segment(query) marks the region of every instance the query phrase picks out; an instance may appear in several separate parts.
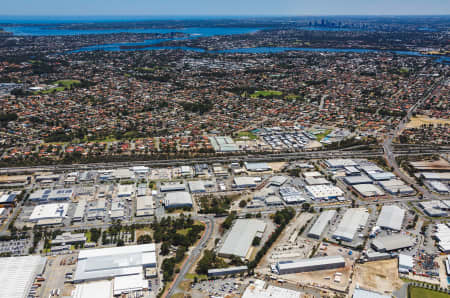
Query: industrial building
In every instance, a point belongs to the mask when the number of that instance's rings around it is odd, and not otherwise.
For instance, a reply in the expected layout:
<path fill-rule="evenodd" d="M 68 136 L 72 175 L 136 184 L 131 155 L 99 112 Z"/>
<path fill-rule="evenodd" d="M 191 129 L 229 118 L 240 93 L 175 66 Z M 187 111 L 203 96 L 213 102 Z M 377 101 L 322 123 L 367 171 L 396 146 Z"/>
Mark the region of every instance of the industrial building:
<path fill-rule="evenodd" d="M 197 180 L 199 181 L 189 181 L 188 183 L 189 189 L 191 192 L 192 193 L 202 193 L 206 192 L 205 184 L 203 181 Z"/>
<path fill-rule="evenodd" d="M 399 254 L 398 257 L 398 270 L 400 273 L 404 273 L 407 274 L 413 270 L 414 264 L 414 260 L 412 256 L 407 255 L 403 254 Z"/>
<path fill-rule="evenodd" d="M 304 296 L 303 293 L 289 289 L 278 287 L 271 285 L 266 285 L 264 281 L 260 280 L 255 280 L 254 283 L 249 285 L 243 293 L 242 298 L 300 298 Z"/>
<path fill-rule="evenodd" d="M 118 189 L 117 196 L 120 198 L 130 198 L 134 193 L 134 184 L 127 184 L 123 185 L 118 185 Z"/>
<path fill-rule="evenodd" d="M 208 272 L 208 276 L 220 276 L 236 274 L 247 271 L 249 267 L 245 266 L 236 266 L 234 267 L 223 268 L 215 269 L 209 269 Z"/>
<path fill-rule="evenodd" d="M 183 178 L 184 177 L 192 176 L 193 172 L 191 167 L 189 166 L 181 166 L 180 169 L 180 174 Z"/>
<path fill-rule="evenodd" d="M 53 224 L 60 224 L 66 216 L 69 207 L 69 203 L 52 203 L 54 204 L 39 205 L 34 208 L 29 218 L 29 221 L 37 223 L 38 225 Z"/>
<path fill-rule="evenodd" d="M 450 208 L 450 204 L 447 203 L 447 201 L 434 200 L 432 201 L 422 201 L 418 204 L 428 216 L 433 217 L 443 217 L 447 216 L 447 212 Z"/>
<path fill-rule="evenodd" d="M 160 188 L 160 192 L 166 192 L 181 191 L 185 191 L 186 189 L 186 185 L 182 183 L 166 183 L 168 184 L 161 185 Z"/>
<path fill-rule="evenodd" d="M 408 185 L 405 184 L 402 180 L 398 179 L 391 179 L 393 180 L 381 181 L 379 183 L 383 189 L 387 192 L 392 195 L 410 195 L 415 193 L 414 189 Z"/>
<path fill-rule="evenodd" d="M 358 165 L 358 163 L 357 163 L 351 159 L 342 159 L 338 158 L 336 159 L 329 159 L 325 160 L 325 164 L 326 164 L 328 168 L 335 169 L 342 169 L 346 167 L 354 167 Z"/>
<path fill-rule="evenodd" d="M 126 168 L 121 168 L 123 169 L 115 169 L 112 173 L 112 177 L 117 180 L 128 180 L 133 179 L 135 178 L 135 174 L 131 170 Z"/>
<path fill-rule="evenodd" d="M 449 187 L 445 184 L 439 181 L 432 180 L 426 183 L 432 188 L 430 189 L 440 194 L 448 194 L 450 191 Z"/>
<path fill-rule="evenodd" d="M 383 190 L 382 190 L 377 186 L 373 184 L 355 184 L 357 185 L 353 185 L 353 188 L 364 197 L 370 197 L 381 196 L 385 194 Z"/>
<path fill-rule="evenodd" d="M 274 176 L 270 178 L 269 183 L 270 185 L 279 187 L 283 185 L 288 179 L 286 176 Z"/>
<path fill-rule="evenodd" d="M 255 181 L 256 177 L 244 176 L 239 176 L 234 178 L 234 184 L 236 188 L 253 188 L 257 186 L 256 179 Z"/>
<path fill-rule="evenodd" d="M 72 221 L 75 222 L 83 221 L 86 207 L 87 203 L 86 201 L 79 201 L 76 207 L 75 212 L 72 218 Z"/>
<path fill-rule="evenodd" d="M 396 178 L 395 174 L 394 174 L 390 172 L 386 172 L 382 171 L 384 172 L 370 172 L 366 174 L 373 180 L 376 181 L 383 181 L 390 180 Z"/>
<path fill-rule="evenodd" d="M 322 177 L 306 177 L 304 180 L 307 185 L 324 185 L 331 184 L 331 182 L 326 179 Z"/>
<path fill-rule="evenodd" d="M 309 194 L 313 197 L 314 200 L 318 200 L 323 199 L 323 200 L 336 199 L 336 198 L 341 196 L 344 194 L 342 190 L 338 187 L 333 185 L 306 185 L 305 188 Z"/>
<path fill-rule="evenodd" d="M 41 189 L 43 190 L 38 190 L 29 195 L 29 200 L 36 203 L 46 203 L 54 201 L 69 201 L 73 198 L 75 194 L 73 190 L 71 189 L 59 189 L 55 190 L 47 189 Z"/>
<path fill-rule="evenodd" d="M 368 177 L 363 175 L 360 175 L 356 176 L 348 176 L 344 177 L 344 182 L 349 185 L 364 184 L 370 184 L 374 181 Z"/>
<path fill-rule="evenodd" d="M 264 200 L 265 204 L 269 206 L 276 206 L 283 205 L 283 200 L 277 196 L 271 195 L 272 196 L 267 196 Z"/>
<path fill-rule="evenodd" d="M 0 287 L 0 297 L 15 298 L 22 298 L 29 297 L 33 283 L 37 275 L 42 274 L 44 270 L 46 262 L 46 258 L 34 255 L 35 256 L 9 257 L 4 257 L 0 258 L 0 279 L 3 283 Z"/>
<path fill-rule="evenodd" d="M 349 242 L 353 241 L 357 231 L 365 226 L 369 216 L 367 209 L 363 208 L 351 208 L 346 211 L 342 219 L 333 235 L 333 238 Z"/>
<path fill-rule="evenodd" d="M 88 281 L 107 279 L 121 276 L 142 275 L 146 267 L 156 267 L 156 261 L 155 244 L 143 244 L 140 245 L 94 249 L 84 249 L 79 252 L 77 265 L 73 280 L 76 283 Z"/>
<path fill-rule="evenodd" d="M 448 225 L 443 223 L 441 223 L 436 225 L 437 230 L 435 234 L 432 236 L 437 240 L 438 244 L 438 248 L 443 252 L 446 253 L 450 253 L 450 229 Z"/>
<path fill-rule="evenodd" d="M 74 292 L 72 298 L 89 298 L 93 297 L 98 298 L 111 298 L 113 295 L 113 282 L 110 280 L 100 280 L 102 281 L 97 281 L 85 283 L 77 284 Z"/>
<path fill-rule="evenodd" d="M 325 256 L 323 257 L 315 257 L 307 259 L 304 259 L 293 261 L 278 262 L 275 266 L 275 271 L 279 274 L 291 274 L 295 273 L 315 271 L 322 270 L 327 270 L 345 267 L 345 259 L 341 256 Z"/>
<path fill-rule="evenodd" d="M 406 235 L 400 234 L 394 234 L 392 235 L 385 236 L 381 237 L 378 237 L 372 241 L 371 245 L 373 249 L 374 249 L 379 252 L 388 252 L 403 249 L 412 247 L 414 244 L 414 240 L 410 237 Z"/>
<path fill-rule="evenodd" d="M 239 150 L 238 146 L 237 146 L 231 138 L 226 136 L 210 136 L 209 139 L 212 146 L 216 152 L 235 152 Z"/>
<path fill-rule="evenodd" d="M 325 229 L 330 223 L 331 221 L 335 216 L 337 212 L 334 210 L 329 210 L 322 212 L 310 230 L 308 234 L 308 236 L 312 238 L 319 239 L 323 233 Z"/>
<path fill-rule="evenodd" d="M 9 194 L 1 194 L 0 197 L 0 207 L 14 207 L 16 204 L 16 199 L 17 195 L 15 193 L 11 193 Z"/>
<path fill-rule="evenodd" d="M 387 229 L 398 231 L 400 231 L 402 226 L 405 214 L 405 210 L 404 210 L 397 206 L 394 205 L 386 206 L 387 205 L 383 206 L 379 215 L 376 225 L 382 228 Z"/>
<path fill-rule="evenodd" d="M 136 202 L 136 215 L 137 217 L 144 216 L 149 216 L 154 214 L 154 207 L 155 209 L 153 198 L 152 196 L 140 196 L 142 197 L 137 197 Z"/>
<path fill-rule="evenodd" d="M 391 298 L 391 296 L 390 295 L 386 295 L 371 291 L 362 289 L 360 288 L 356 288 L 354 291 L 352 298 Z"/>
<path fill-rule="evenodd" d="M 76 244 L 80 244 L 85 243 L 86 239 L 85 234 L 83 233 L 76 233 L 64 232 L 63 234 L 59 235 L 56 236 L 51 242 L 52 245 L 57 245 Z"/>
<path fill-rule="evenodd" d="M 280 192 L 281 197 L 286 204 L 298 204 L 306 201 L 301 192 L 296 189 L 295 187 L 289 186 L 284 186 L 279 189 L 279 194 Z"/>
<path fill-rule="evenodd" d="M 247 171 L 252 172 L 259 172 L 270 171 L 273 169 L 265 162 L 244 162 L 244 166 Z"/>
<path fill-rule="evenodd" d="M 174 208 L 191 207 L 194 205 L 193 204 L 191 196 L 188 192 L 184 191 L 177 191 L 175 192 L 170 192 L 165 195 L 165 197 L 164 204 L 165 208 Z"/>
<path fill-rule="evenodd" d="M 424 179 L 427 180 L 446 181 L 450 181 L 450 172 L 444 172 L 440 173 L 436 172 L 424 172 L 419 175 Z"/>
<path fill-rule="evenodd" d="M 245 259 L 247 258 L 254 238 L 257 237 L 261 238 L 265 230 L 266 225 L 263 221 L 256 219 L 237 219 L 233 225 L 230 231 L 226 237 L 222 246 L 219 251 L 219 255 L 225 257 L 236 256 Z"/>

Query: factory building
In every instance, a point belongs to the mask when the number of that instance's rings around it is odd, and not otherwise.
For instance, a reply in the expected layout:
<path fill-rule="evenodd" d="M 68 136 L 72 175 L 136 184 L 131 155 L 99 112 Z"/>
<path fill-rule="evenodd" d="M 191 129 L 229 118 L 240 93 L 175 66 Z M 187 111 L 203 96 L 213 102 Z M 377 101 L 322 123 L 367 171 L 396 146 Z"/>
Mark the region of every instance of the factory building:
<path fill-rule="evenodd" d="M 426 180 L 446 181 L 450 181 L 450 172 L 436 173 L 438 172 L 424 172 L 420 174 L 421 178 L 425 179 Z"/>
<path fill-rule="evenodd" d="M 391 298 L 391 296 L 382 294 L 375 292 L 367 290 L 365 290 L 360 288 L 356 288 L 354 291 L 353 296 L 351 297 L 356 298 Z"/>
<path fill-rule="evenodd" d="M 134 184 L 127 184 L 123 185 L 118 185 L 118 189 L 117 196 L 120 198 L 130 198 L 134 193 Z"/>
<path fill-rule="evenodd" d="M 254 238 L 257 237 L 261 238 L 265 230 L 266 225 L 263 221 L 256 219 L 237 219 L 233 225 L 230 231 L 226 237 L 222 246 L 219 250 L 219 256 L 229 257 L 232 256 L 236 256 L 245 259 L 247 258 Z"/>
<path fill-rule="evenodd" d="M 391 179 L 393 180 L 381 181 L 379 183 L 383 189 L 387 192 L 392 195 L 410 195 L 415 193 L 414 189 L 411 187 L 405 184 L 402 180 L 398 179 Z"/>
<path fill-rule="evenodd" d="M 283 205 L 283 200 L 277 196 L 271 195 L 272 196 L 267 196 L 264 200 L 265 204 L 268 206 L 276 206 Z"/>
<path fill-rule="evenodd" d="M 400 231 L 402 226 L 405 214 L 405 210 L 404 210 L 397 206 L 393 205 L 389 206 L 383 206 L 377 221 L 376 225 L 382 228 L 387 229 L 398 231 Z"/>
<path fill-rule="evenodd" d="M 193 205 L 192 199 L 190 194 L 188 192 L 182 191 L 177 191 L 175 192 L 170 192 L 165 195 L 165 197 L 164 204 L 165 208 L 175 208 L 192 207 Z"/>
<path fill-rule="evenodd" d="M 16 204 L 16 199 L 17 195 L 15 193 L 12 193 L 8 194 L 0 194 L 0 207 L 14 207 Z"/>
<path fill-rule="evenodd" d="M 344 182 L 349 185 L 364 184 L 371 184 L 373 180 L 368 177 L 363 175 L 359 175 L 357 176 L 348 176 L 344 177 Z"/>
<path fill-rule="evenodd" d="M 281 275 L 284 274 L 291 274 L 295 273 L 315 271 L 322 270 L 327 270 L 345 267 L 345 259 L 341 256 L 326 256 L 322 257 L 315 257 L 308 259 L 303 259 L 294 261 L 278 262 L 275 267 L 275 272 Z"/>
<path fill-rule="evenodd" d="M 54 224 L 61 224 L 64 218 L 66 217 L 69 205 L 68 203 L 52 203 L 54 204 L 39 205 L 34 208 L 29 218 L 29 221 L 36 223 L 39 225 Z"/>
<path fill-rule="evenodd" d="M 398 257 L 398 271 L 401 273 L 407 274 L 413 270 L 414 264 L 414 260 L 412 256 L 407 255 L 403 254 L 399 254 Z"/>
<path fill-rule="evenodd" d="M 319 217 L 310 230 L 308 234 L 308 236 L 319 240 L 325 229 L 330 223 L 331 221 L 335 216 L 337 212 L 334 210 L 328 210 L 323 212 L 322 212 Z"/>
<path fill-rule="evenodd" d="M 342 190 L 338 187 L 333 185 L 306 185 L 305 188 L 309 194 L 313 197 L 314 200 L 324 200 L 335 199 L 343 195 L 344 194 Z"/>
<path fill-rule="evenodd" d="M 358 165 L 356 162 L 351 159 L 343 159 L 337 158 L 339 159 L 331 159 L 325 160 L 325 164 L 326 164 L 328 168 L 335 169 L 342 169 L 346 167 L 354 167 Z"/>
<path fill-rule="evenodd" d="M 427 183 L 430 186 L 431 190 L 432 190 L 440 194 L 448 194 L 450 191 L 449 187 L 445 184 L 439 181 L 436 181 L 432 180 Z"/>
<path fill-rule="evenodd" d="M 188 183 L 189 189 L 191 193 L 202 193 L 206 192 L 205 183 L 202 181 L 189 181 Z"/>
<path fill-rule="evenodd" d="M 371 244 L 372 248 L 379 252 L 389 252 L 412 247 L 414 244 L 414 240 L 410 237 L 405 235 L 399 234 L 393 234 L 395 235 L 390 235 L 381 237 L 377 237 L 377 238 L 373 240 Z"/>
<path fill-rule="evenodd" d="M 233 186 L 237 188 L 255 188 L 257 185 L 256 181 L 256 177 L 244 176 L 234 177 L 234 184 Z"/>
<path fill-rule="evenodd" d="M 420 202 L 419 205 L 428 216 L 433 217 L 443 217 L 447 216 L 447 212 L 450 208 L 450 202 L 437 200 L 432 200 L 434 201 L 430 201 Z"/>
<path fill-rule="evenodd" d="M 215 269 L 209 269 L 208 272 L 208 276 L 213 276 L 211 277 L 228 275 L 236 274 L 244 272 L 248 270 L 248 267 L 246 266 L 236 266 L 234 267 L 223 268 Z"/>
<path fill-rule="evenodd" d="M 269 284 L 267 287 L 265 282 L 261 280 L 255 280 L 254 283 L 249 285 L 243 293 L 242 298 L 299 298 L 304 297 L 303 293 L 289 289 L 274 286 Z"/>
<path fill-rule="evenodd" d="M 396 178 L 395 174 L 394 174 L 390 172 L 386 172 L 382 171 L 384 172 L 370 172 L 367 174 L 372 180 L 377 181 L 383 181 L 390 180 Z"/>
<path fill-rule="evenodd" d="M 303 197 L 302 193 L 298 191 L 295 187 L 289 186 L 284 186 L 286 187 L 281 187 L 279 190 L 281 197 L 286 204 L 297 204 L 305 202 L 307 200 Z"/>
<path fill-rule="evenodd" d="M 51 242 L 52 245 L 59 245 L 76 244 L 80 244 L 85 243 L 86 239 L 85 234 L 83 233 L 76 233 L 64 232 L 63 234 L 59 235 L 56 236 Z"/>
<path fill-rule="evenodd" d="M 287 180 L 288 178 L 285 176 L 274 176 L 270 178 L 269 183 L 270 185 L 278 187 L 282 186 Z"/>
<path fill-rule="evenodd" d="M 0 275 L 2 283 L 0 290 L 0 297 L 15 298 L 24 298 L 36 295 L 32 293 L 32 286 L 34 281 L 37 276 L 43 273 L 46 262 L 46 258 L 33 255 L 34 256 L 10 257 L 4 257 L 0 258 Z"/>
<path fill-rule="evenodd" d="M 168 192 L 181 191 L 185 191 L 186 189 L 186 185 L 182 183 L 166 183 L 168 184 L 161 185 L 160 188 L 160 192 Z"/>
<path fill-rule="evenodd" d="M 121 276 L 143 276 L 143 272 L 147 267 L 156 268 L 156 256 L 154 243 L 128 246 L 94 249 L 84 249 L 79 252 L 77 265 L 73 280 L 76 283 L 88 281 L 108 279 Z"/>
<path fill-rule="evenodd" d="M 450 229 L 448 225 L 443 223 L 441 223 L 436 225 L 437 230 L 435 234 L 432 236 L 437 240 L 438 244 L 438 248 L 443 252 L 446 253 L 450 253 Z"/>
<path fill-rule="evenodd" d="M 365 226 L 369 216 L 367 209 L 363 208 L 351 208 L 346 211 L 342 219 L 333 235 L 333 238 L 349 242 L 353 241 L 354 238 L 358 230 L 362 229 Z"/>
<path fill-rule="evenodd" d="M 270 171 L 273 169 L 265 162 L 244 162 L 244 166 L 247 171 L 252 172 L 259 172 Z"/>
<path fill-rule="evenodd" d="M 364 197 L 372 197 L 381 196 L 385 194 L 384 191 L 377 186 L 373 184 L 355 184 L 357 185 L 353 185 L 353 188 Z"/>
<path fill-rule="evenodd" d="M 137 197 L 136 204 L 136 216 L 138 217 L 145 216 L 149 216 L 154 214 L 154 207 L 155 209 L 154 202 L 152 196 L 140 196 L 142 197 Z"/>
<path fill-rule="evenodd" d="M 29 195 L 29 200 L 36 203 L 47 203 L 53 201 L 69 201 L 73 198 L 75 194 L 73 190 L 71 189 L 59 189 L 55 190 L 47 189 L 41 189 L 43 190 L 38 190 Z"/>

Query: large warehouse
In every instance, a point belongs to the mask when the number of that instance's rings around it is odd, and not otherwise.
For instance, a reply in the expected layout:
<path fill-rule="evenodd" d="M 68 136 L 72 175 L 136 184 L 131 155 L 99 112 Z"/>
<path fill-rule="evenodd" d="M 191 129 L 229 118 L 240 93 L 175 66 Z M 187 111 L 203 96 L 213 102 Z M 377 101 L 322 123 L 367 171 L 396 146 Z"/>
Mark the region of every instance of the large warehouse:
<path fill-rule="evenodd" d="M 353 241 L 356 233 L 360 228 L 365 226 L 369 216 L 367 209 L 363 208 L 351 208 L 346 211 L 338 227 L 334 233 L 332 238 L 343 240 L 349 242 Z"/>
<path fill-rule="evenodd" d="M 381 196 L 385 194 L 383 190 L 382 190 L 377 186 L 373 184 L 355 184 L 357 185 L 353 185 L 353 188 L 364 197 L 370 197 Z"/>
<path fill-rule="evenodd" d="M 387 252 L 411 247 L 414 245 L 414 241 L 411 237 L 401 234 L 395 234 L 391 235 L 382 237 L 376 237 L 371 244 L 374 249 L 379 252 Z"/>
<path fill-rule="evenodd" d="M 382 228 L 387 229 L 393 230 L 400 231 L 401 229 L 405 214 L 405 211 L 399 207 L 394 205 L 390 205 L 392 206 L 383 206 L 377 221 L 376 225 Z"/>
<path fill-rule="evenodd" d="M 53 204 L 39 205 L 34 208 L 29 218 L 29 221 L 38 223 L 39 224 L 47 220 L 52 220 L 54 224 L 59 223 L 66 217 L 69 206 L 69 203 L 55 203 Z"/>
<path fill-rule="evenodd" d="M 309 237 L 319 239 L 323 233 L 325 229 L 329 224 L 330 222 L 335 216 L 337 212 L 334 210 L 328 210 L 321 213 L 321 214 L 310 230 L 308 234 Z"/>
<path fill-rule="evenodd" d="M 30 290 L 37 275 L 42 274 L 44 270 L 46 259 L 40 256 L 25 256 L 21 257 L 8 257 L 0 258 L 0 279 L 2 283 L 0 287 L 0 297 L 15 298 L 22 298 L 29 297 Z"/>
<path fill-rule="evenodd" d="M 306 185 L 305 188 L 309 194 L 313 197 L 314 200 L 325 199 L 323 200 L 334 199 L 343 195 L 344 194 L 342 190 L 338 187 L 333 185 Z"/>
<path fill-rule="evenodd" d="M 316 257 L 308 259 L 303 259 L 295 261 L 282 262 L 278 262 L 275 267 L 278 274 L 288 274 L 304 272 L 333 269 L 345 267 L 345 259 L 341 256 L 326 256 L 324 257 Z"/>
<path fill-rule="evenodd" d="M 256 219 L 237 219 L 232 227 L 219 251 L 219 255 L 225 257 L 236 256 L 240 257 L 244 259 L 247 258 L 250 249 L 254 238 L 257 237 L 261 238 L 265 230 L 266 225 L 263 221 Z"/>
<path fill-rule="evenodd" d="M 138 275 L 142 275 L 144 268 L 152 267 L 156 267 L 156 261 L 155 244 L 143 244 L 139 245 L 94 249 L 87 249 L 81 250 L 78 256 L 78 261 L 73 281 L 76 283 L 87 281 L 107 279 L 120 276 Z"/>
<path fill-rule="evenodd" d="M 193 204 L 191 196 L 188 192 L 184 191 L 179 191 L 177 192 L 170 192 L 165 195 L 165 197 L 164 204 L 165 208 L 174 208 L 191 207 L 194 205 Z"/>

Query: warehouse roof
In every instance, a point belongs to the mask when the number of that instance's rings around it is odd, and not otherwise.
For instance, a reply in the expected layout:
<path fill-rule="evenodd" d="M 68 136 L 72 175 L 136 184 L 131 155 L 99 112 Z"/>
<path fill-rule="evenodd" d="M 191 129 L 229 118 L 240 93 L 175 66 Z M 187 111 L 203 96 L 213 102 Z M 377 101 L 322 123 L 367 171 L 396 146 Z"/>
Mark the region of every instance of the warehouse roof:
<path fill-rule="evenodd" d="M 108 298 L 112 297 L 113 293 L 112 281 L 108 280 L 104 280 L 102 281 L 98 281 L 86 283 L 77 284 L 73 297 L 74 298 L 88 298 L 92 297 L 101 298 Z"/>
<path fill-rule="evenodd" d="M 266 171 L 270 171 L 272 168 L 265 162 L 245 162 L 244 164 L 246 169 L 249 171 L 259 172 Z"/>
<path fill-rule="evenodd" d="M 410 247 L 414 245 L 414 242 L 412 238 L 408 236 L 400 234 L 393 234 L 395 235 L 390 235 L 382 237 L 377 237 L 377 238 L 373 240 L 372 245 L 379 251 L 391 251 Z"/>
<path fill-rule="evenodd" d="M 384 191 L 377 186 L 372 184 L 356 184 L 358 185 L 353 185 L 353 188 L 365 197 L 378 196 L 384 195 L 385 194 Z"/>
<path fill-rule="evenodd" d="M 256 183 L 255 181 L 256 177 L 243 176 L 239 176 L 234 178 L 234 183 L 238 186 L 251 186 L 256 185 Z"/>
<path fill-rule="evenodd" d="M 289 289 L 277 287 L 272 285 L 268 285 L 266 289 L 264 286 L 264 282 L 260 285 L 256 281 L 255 284 L 250 284 L 246 289 L 241 298 L 298 298 L 303 297 L 303 293 Z"/>
<path fill-rule="evenodd" d="M 326 198 L 324 199 L 329 198 L 341 196 L 343 195 L 343 191 L 338 187 L 333 185 L 306 185 L 305 188 L 315 199 Z"/>
<path fill-rule="evenodd" d="M 238 147 L 230 137 L 224 136 L 213 136 L 209 137 L 211 144 L 216 152 L 229 152 L 238 151 L 239 149 Z"/>
<path fill-rule="evenodd" d="M 191 206 L 192 204 L 192 200 L 191 196 L 188 192 L 184 191 L 178 191 L 174 192 L 170 192 L 166 194 L 165 199 L 165 206 L 171 208 L 169 207 L 184 206 Z"/>
<path fill-rule="evenodd" d="M 191 192 L 204 192 L 206 191 L 205 187 L 205 183 L 202 181 L 189 181 L 188 184 L 189 188 Z"/>
<path fill-rule="evenodd" d="M 344 181 L 348 184 L 352 185 L 355 184 L 372 183 L 372 180 L 368 177 L 364 175 L 360 175 L 358 176 L 348 176 L 344 178 Z"/>
<path fill-rule="evenodd" d="M 230 255 L 234 255 L 245 259 L 251 246 L 253 240 L 255 236 L 260 235 L 265 231 L 266 225 L 263 221 L 255 219 L 239 219 L 236 220 L 229 233 L 225 239 L 223 246 L 219 249 L 219 254 Z"/>
<path fill-rule="evenodd" d="M 84 280 L 103 279 L 119 276 L 130 275 L 142 273 L 143 269 L 143 266 L 156 266 L 155 244 L 144 244 L 142 245 L 135 245 L 129 246 L 94 249 L 85 249 L 80 251 L 76 271 L 74 277 L 75 282 Z"/>
<path fill-rule="evenodd" d="M 353 298 L 389 298 L 392 296 L 380 294 L 375 292 L 356 288 L 354 291 Z"/>
<path fill-rule="evenodd" d="M 351 208 L 346 211 L 338 227 L 333 235 L 335 238 L 348 239 L 346 240 L 353 239 L 357 231 L 361 226 L 365 226 L 369 216 L 367 209 L 363 208 Z"/>
<path fill-rule="evenodd" d="M 284 184 L 287 180 L 288 178 L 285 176 L 274 176 L 270 178 L 269 182 L 271 185 L 280 186 Z"/>
<path fill-rule="evenodd" d="M 0 258 L 0 279 L 2 282 L 0 289 L 0 297 L 17 298 L 22 298 L 27 297 L 36 275 L 41 274 L 45 266 L 46 258 L 39 256 L 24 256 L 22 257 L 8 257 Z"/>
<path fill-rule="evenodd" d="M 431 180 L 450 180 L 450 172 L 439 173 L 435 172 L 423 172 L 425 173 L 421 173 L 421 175 L 424 179 Z"/>
<path fill-rule="evenodd" d="M 160 191 L 163 192 L 176 191 L 185 190 L 186 189 L 186 185 L 182 183 L 168 183 L 160 186 Z"/>
<path fill-rule="evenodd" d="M 334 168 L 341 168 L 351 166 L 357 166 L 358 164 L 354 161 L 351 159 L 343 159 L 337 158 L 339 159 L 327 159 L 325 162 L 329 167 Z"/>
<path fill-rule="evenodd" d="M 399 207 L 394 205 L 389 205 L 391 206 L 383 206 L 377 221 L 376 225 L 385 228 L 399 231 L 401 229 L 403 221 L 405 215 L 405 211 Z"/>
<path fill-rule="evenodd" d="M 307 259 L 302 259 L 294 261 L 288 262 L 279 262 L 277 263 L 277 267 L 280 271 L 283 270 L 295 269 L 299 268 L 310 267 L 318 266 L 327 264 L 331 265 L 332 264 L 339 264 L 344 263 L 345 265 L 345 259 L 341 256 L 324 256 L 322 257 L 315 257 Z"/>
<path fill-rule="evenodd" d="M 308 234 L 313 236 L 320 237 L 332 218 L 338 213 L 334 210 L 328 210 L 323 212 L 322 212 L 319 217 L 310 230 Z"/>
<path fill-rule="evenodd" d="M 55 203 L 53 204 L 39 205 L 34 208 L 32 213 L 29 218 L 30 221 L 36 221 L 42 219 L 58 218 L 62 218 L 66 216 L 68 210 L 69 204 L 67 203 Z"/>

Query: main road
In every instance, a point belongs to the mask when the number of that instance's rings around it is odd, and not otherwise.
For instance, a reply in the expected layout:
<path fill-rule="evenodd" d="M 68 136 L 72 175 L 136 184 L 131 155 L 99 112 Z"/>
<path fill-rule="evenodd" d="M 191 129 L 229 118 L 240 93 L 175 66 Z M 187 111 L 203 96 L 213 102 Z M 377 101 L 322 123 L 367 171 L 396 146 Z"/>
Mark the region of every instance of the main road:
<path fill-rule="evenodd" d="M 205 222 L 205 231 L 203 236 L 195 247 L 191 251 L 187 259 L 183 264 L 178 274 L 175 278 L 170 287 L 167 293 L 164 297 L 170 297 L 176 293 L 177 289 L 180 284 L 185 278 L 186 274 L 188 273 L 190 269 L 195 263 L 197 259 L 200 255 L 203 248 L 204 248 L 211 237 L 214 230 L 214 218 L 211 216 L 201 216 L 192 218 L 194 219 Z"/>
<path fill-rule="evenodd" d="M 412 179 L 403 172 L 401 170 L 396 160 L 395 155 L 392 148 L 392 143 L 394 139 L 400 135 L 403 130 L 416 109 L 420 106 L 431 96 L 433 92 L 444 80 L 443 78 L 426 91 L 422 98 L 417 101 L 413 106 L 411 106 L 404 118 L 400 121 L 399 125 L 390 132 L 387 136 L 383 143 L 384 155 L 388 165 L 392 167 L 394 171 L 394 173 L 408 183 L 414 185 L 419 192 L 423 194 L 424 198 L 429 199 L 437 199 L 437 197 L 426 189 L 426 188 L 419 185 Z"/>

